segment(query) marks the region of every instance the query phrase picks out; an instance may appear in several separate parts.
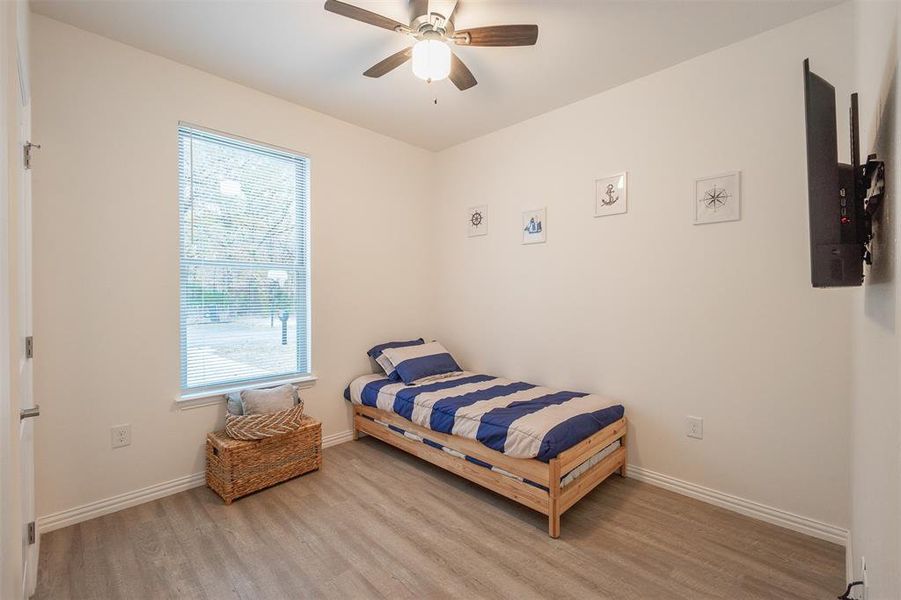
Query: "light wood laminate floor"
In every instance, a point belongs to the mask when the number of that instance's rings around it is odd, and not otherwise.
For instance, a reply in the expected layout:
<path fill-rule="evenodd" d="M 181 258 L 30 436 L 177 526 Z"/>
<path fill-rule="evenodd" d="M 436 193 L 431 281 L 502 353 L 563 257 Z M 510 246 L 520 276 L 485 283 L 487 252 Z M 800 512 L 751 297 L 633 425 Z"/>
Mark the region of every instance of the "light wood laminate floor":
<path fill-rule="evenodd" d="M 741 599 L 745 598 L 802 599 L 834 598 L 843 591 L 844 551 L 841 547 L 747 518 L 634 480 L 612 476 L 562 517 L 562 537 L 556 541 L 546 536 L 546 518 L 373 439 L 367 438 L 324 450 L 324 469 L 225 506 L 208 488 L 197 488 L 47 534 L 42 538 L 37 599 L 252 598 L 480 598 Z"/>

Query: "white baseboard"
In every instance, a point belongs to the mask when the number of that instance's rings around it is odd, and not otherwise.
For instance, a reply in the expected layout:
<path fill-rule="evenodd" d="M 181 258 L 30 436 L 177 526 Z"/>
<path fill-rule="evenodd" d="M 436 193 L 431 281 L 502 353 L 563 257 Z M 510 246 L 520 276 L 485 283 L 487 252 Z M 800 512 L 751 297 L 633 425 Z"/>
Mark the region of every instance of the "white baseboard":
<path fill-rule="evenodd" d="M 353 437 L 353 431 L 351 430 L 341 432 L 332 434 L 323 437 L 322 442 L 323 448 L 327 448 L 333 446 L 349 441 L 352 441 Z"/>
<path fill-rule="evenodd" d="M 630 464 L 627 468 L 627 476 L 734 512 L 834 543 L 846 546 L 849 538 L 849 533 L 846 529 L 756 502 L 708 488 Z"/>
<path fill-rule="evenodd" d="M 41 534 L 111 513 L 196 487 L 205 485 L 205 473 L 195 473 L 189 475 L 89 503 L 38 518 L 36 525 Z"/>
<path fill-rule="evenodd" d="M 849 539 L 848 531 L 842 528 L 685 481 L 633 465 L 627 465 L 628 476 L 744 515 L 842 545 L 847 546 Z M 192 474 L 47 515 L 37 518 L 37 528 L 40 533 L 45 533 L 200 486 L 205 485 L 205 472 Z M 323 447 L 327 448 L 352 440 L 353 432 L 348 430 L 323 437 Z"/>
<path fill-rule="evenodd" d="M 82 505 L 40 517 L 36 521 L 37 528 L 41 534 L 72 525 L 180 492 L 205 485 L 205 472 L 200 472 L 178 478 Z M 323 437 L 322 444 L 325 448 L 352 440 L 352 429 Z"/>

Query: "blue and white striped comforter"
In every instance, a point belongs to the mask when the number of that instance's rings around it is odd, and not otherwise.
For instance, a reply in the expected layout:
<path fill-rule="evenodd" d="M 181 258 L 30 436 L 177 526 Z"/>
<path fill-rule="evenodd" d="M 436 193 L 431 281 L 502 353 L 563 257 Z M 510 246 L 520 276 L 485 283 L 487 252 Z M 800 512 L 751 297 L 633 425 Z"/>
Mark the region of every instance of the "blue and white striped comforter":
<path fill-rule="evenodd" d="M 623 407 L 599 396 L 584 393 L 555 390 L 526 383 L 470 372 L 462 372 L 446 378 L 409 385 L 391 381 L 381 374 L 364 375 L 354 380 L 345 392 L 345 397 L 351 402 L 395 413 L 423 427 L 436 431 L 476 440 L 495 450 L 515 458 L 536 458 L 545 462 L 622 417 L 625 411 Z"/>

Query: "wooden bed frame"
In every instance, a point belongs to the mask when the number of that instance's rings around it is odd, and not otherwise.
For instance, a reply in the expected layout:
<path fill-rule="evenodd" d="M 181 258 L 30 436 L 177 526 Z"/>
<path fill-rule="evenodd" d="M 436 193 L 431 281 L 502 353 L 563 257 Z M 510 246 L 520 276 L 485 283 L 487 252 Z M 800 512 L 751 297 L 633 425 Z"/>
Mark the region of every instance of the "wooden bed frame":
<path fill-rule="evenodd" d="M 395 414 L 371 407 L 353 404 L 353 438 L 358 439 L 360 433 L 365 433 L 548 516 L 548 532 L 551 538 L 559 538 L 561 515 L 594 488 L 617 470 L 623 477 L 626 473 L 626 439 L 627 425 L 625 417 L 609 425 L 546 463 L 535 459 L 512 458 L 489 448 L 474 440 L 446 434 L 423 428 Z M 372 419 L 391 424 L 548 488 L 544 490 L 459 458 L 433 447 L 396 434 L 384 426 L 374 423 Z M 583 473 L 564 488 L 560 484 L 560 478 L 618 439 L 622 440 L 620 447 Z"/>

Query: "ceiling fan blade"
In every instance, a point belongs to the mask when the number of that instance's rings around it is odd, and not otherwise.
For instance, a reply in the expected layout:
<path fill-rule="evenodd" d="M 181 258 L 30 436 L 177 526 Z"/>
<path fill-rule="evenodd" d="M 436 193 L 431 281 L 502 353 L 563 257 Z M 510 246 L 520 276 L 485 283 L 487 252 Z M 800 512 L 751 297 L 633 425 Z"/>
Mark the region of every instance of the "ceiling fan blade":
<path fill-rule="evenodd" d="M 456 54 L 452 54 L 451 71 L 449 77 L 454 84 L 460 91 L 464 91 L 476 85 L 477 82 L 472 73 L 468 68 Z"/>
<path fill-rule="evenodd" d="M 476 46 L 524 46 L 533 45 L 537 42 L 538 34 L 538 25 L 504 25 L 483 27 L 460 30 L 455 33 L 453 38 L 456 44 Z"/>
<path fill-rule="evenodd" d="M 454 17 L 454 13 L 457 7 L 458 1 L 456 0 L 447 0 L 444 2 L 445 6 L 443 10 L 448 13 L 444 17 L 449 21 L 452 21 Z"/>
<path fill-rule="evenodd" d="M 428 9 L 429 13 L 441 15 L 446 21 L 452 20 L 455 9 L 457 4 L 457 0 L 432 0 L 423 3 L 428 4 Z"/>
<path fill-rule="evenodd" d="M 326 0 L 324 7 L 327 11 L 372 25 L 393 31 L 404 31 L 409 28 L 405 25 L 387 17 L 378 14 L 346 3 L 339 0 Z"/>
<path fill-rule="evenodd" d="M 410 0 L 410 5 L 411 23 L 416 19 L 420 17 L 429 13 L 429 0 Z"/>
<path fill-rule="evenodd" d="M 412 47 L 400 51 L 392 55 L 381 61 L 363 73 L 366 77 L 377 78 L 382 76 L 393 70 L 408 61 L 412 55 Z"/>

